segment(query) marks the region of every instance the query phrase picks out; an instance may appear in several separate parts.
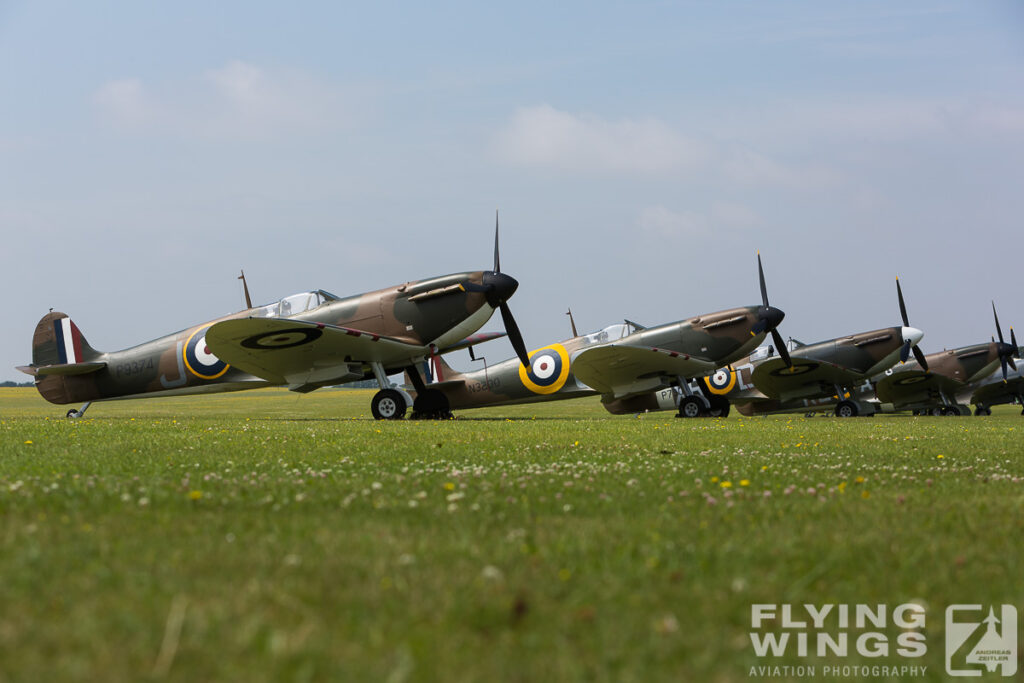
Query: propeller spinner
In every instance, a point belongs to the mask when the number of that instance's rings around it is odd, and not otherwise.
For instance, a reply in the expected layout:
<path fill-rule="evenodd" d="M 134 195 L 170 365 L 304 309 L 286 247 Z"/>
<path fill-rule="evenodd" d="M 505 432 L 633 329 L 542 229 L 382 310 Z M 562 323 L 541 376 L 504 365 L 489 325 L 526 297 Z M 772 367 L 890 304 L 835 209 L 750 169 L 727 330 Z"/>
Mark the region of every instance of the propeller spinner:
<path fill-rule="evenodd" d="M 924 354 L 917 343 L 923 335 L 917 329 L 910 326 L 905 302 L 898 276 L 896 280 L 899 306 L 904 329 L 904 333 L 903 337 L 905 342 L 900 353 L 900 358 L 902 362 L 906 361 L 912 351 L 921 368 L 927 372 L 929 368 Z"/>

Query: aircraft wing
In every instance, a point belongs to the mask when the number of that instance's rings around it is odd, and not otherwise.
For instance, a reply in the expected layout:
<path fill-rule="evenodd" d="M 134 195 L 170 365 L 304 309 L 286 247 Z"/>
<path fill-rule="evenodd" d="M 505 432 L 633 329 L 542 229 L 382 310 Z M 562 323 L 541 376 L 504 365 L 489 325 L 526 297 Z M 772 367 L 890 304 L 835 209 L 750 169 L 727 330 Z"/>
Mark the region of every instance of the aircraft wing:
<path fill-rule="evenodd" d="M 792 358 L 793 367 L 789 368 L 781 357 L 775 357 L 758 364 L 751 374 L 752 381 L 758 390 L 770 398 L 786 400 L 820 395 L 824 390 L 834 393 L 835 385 L 848 386 L 861 380 L 861 376 L 833 363 L 796 357 Z"/>
<path fill-rule="evenodd" d="M 579 381 L 600 392 L 621 397 L 640 390 L 641 386 L 659 384 L 655 380 L 663 376 L 691 378 L 712 372 L 716 369 L 713 362 L 677 352 L 654 347 L 643 347 L 621 344 L 609 344 L 582 350 L 572 361 L 571 371 Z"/>
<path fill-rule="evenodd" d="M 206 343 L 215 356 L 241 370 L 278 384 L 286 384 L 296 389 L 354 380 L 363 377 L 362 363 L 381 362 L 384 366 L 406 364 L 425 353 L 425 347 L 351 328 L 279 318 L 245 318 L 222 321 L 211 326 L 206 333 Z"/>
<path fill-rule="evenodd" d="M 955 399 L 957 393 L 964 387 L 965 383 L 937 373 L 923 371 L 919 368 L 909 370 L 895 371 L 882 377 L 876 384 L 876 395 L 880 401 L 893 404 L 897 409 L 904 405 L 932 402 L 941 399 L 940 394 L 945 393 L 951 400 Z"/>
<path fill-rule="evenodd" d="M 1019 374 L 1015 377 L 1011 375 L 1005 384 L 1001 378 L 1001 374 L 997 373 L 998 379 L 982 383 L 973 393 L 970 402 L 979 405 L 997 405 L 1003 403 L 1011 403 L 1015 398 L 1024 395 L 1024 378 Z M 1021 364 L 1018 359 L 1017 364 L 1020 369 Z"/>

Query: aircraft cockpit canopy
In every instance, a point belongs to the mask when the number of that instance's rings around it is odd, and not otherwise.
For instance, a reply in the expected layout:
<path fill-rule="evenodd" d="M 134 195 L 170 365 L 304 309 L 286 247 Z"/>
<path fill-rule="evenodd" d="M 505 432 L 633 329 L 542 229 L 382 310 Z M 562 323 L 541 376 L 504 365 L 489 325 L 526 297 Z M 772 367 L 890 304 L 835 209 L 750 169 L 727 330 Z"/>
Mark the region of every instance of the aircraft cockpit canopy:
<path fill-rule="evenodd" d="M 265 318 L 271 318 L 290 317 L 316 308 L 331 301 L 337 301 L 339 297 L 321 289 L 291 295 L 283 298 L 277 302 L 257 308 L 253 313 L 252 317 Z"/>
<path fill-rule="evenodd" d="M 597 332 L 585 335 L 583 338 L 583 345 L 602 344 L 616 341 L 626 336 L 630 333 L 629 327 L 625 324 L 620 323 L 611 325 Z"/>

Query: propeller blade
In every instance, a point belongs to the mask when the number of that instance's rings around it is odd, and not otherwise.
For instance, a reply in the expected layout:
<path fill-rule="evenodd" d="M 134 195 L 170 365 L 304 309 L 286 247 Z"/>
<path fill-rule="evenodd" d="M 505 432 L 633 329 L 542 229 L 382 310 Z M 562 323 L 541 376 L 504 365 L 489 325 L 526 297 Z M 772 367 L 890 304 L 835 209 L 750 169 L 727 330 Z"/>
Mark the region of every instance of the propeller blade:
<path fill-rule="evenodd" d="M 765 332 L 768 326 L 767 320 L 763 318 L 759 318 L 757 322 L 752 326 L 751 330 L 752 334 L 756 335 Z"/>
<path fill-rule="evenodd" d="M 920 349 L 919 346 L 915 345 L 912 348 L 915 358 L 923 370 L 927 371 L 929 370 L 927 361 L 924 354 Z"/>
<path fill-rule="evenodd" d="M 907 311 L 901 287 L 898 276 L 896 280 L 897 287 L 899 306 L 904 327 L 910 327 Z"/>
<path fill-rule="evenodd" d="M 1017 368 L 1014 361 L 1012 357 L 1006 359 L 1010 367 L 1015 371 L 1017 371 Z"/>
<path fill-rule="evenodd" d="M 900 360 L 905 363 L 909 357 L 911 350 L 911 345 L 909 341 L 902 346 L 900 353 Z"/>
<path fill-rule="evenodd" d="M 1014 348 L 1014 353 L 1017 353 L 1019 348 L 1018 346 L 1013 327 L 1011 326 L 1010 331 L 1011 329 L 1011 344 Z"/>
<path fill-rule="evenodd" d="M 789 368 L 793 367 L 792 361 L 785 343 L 779 332 L 774 327 L 771 331 L 771 336 L 780 356 Z"/>
<path fill-rule="evenodd" d="M 760 289 L 761 293 L 763 306 L 767 308 L 769 305 L 768 297 L 766 287 L 766 283 L 761 258 L 759 252 L 757 254 L 758 261 Z"/>
<path fill-rule="evenodd" d="M 499 242 L 499 232 L 498 211 L 496 208 L 495 238 L 494 249 L 494 261 L 493 272 L 500 272 Z"/>
<path fill-rule="evenodd" d="M 1007 365 L 1008 365 L 1006 357 L 1004 356 L 1000 357 L 1001 365 L 1002 375 L 1004 383 L 1008 380 L 1008 370 Z"/>
<path fill-rule="evenodd" d="M 523 366 L 529 368 L 530 364 L 529 356 L 522 335 L 507 303 L 502 303 L 500 309 L 504 325 L 510 341 L 515 351 Z"/>
<path fill-rule="evenodd" d="M 1004 339 L 999 322 L 998 317 L 995 306 L 993 300 L 992 304 L 992 308 L 996 327 L 998 337 L 1000 344 L 1004 343 Z"/>

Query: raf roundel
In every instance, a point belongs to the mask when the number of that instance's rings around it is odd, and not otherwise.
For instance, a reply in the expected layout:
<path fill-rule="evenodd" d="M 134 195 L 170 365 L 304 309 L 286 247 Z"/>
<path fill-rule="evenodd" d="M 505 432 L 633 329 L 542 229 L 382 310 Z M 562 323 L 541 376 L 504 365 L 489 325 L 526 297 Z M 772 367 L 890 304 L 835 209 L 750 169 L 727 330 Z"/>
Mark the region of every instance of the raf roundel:
<path fill-rule="evenodd" d="M 736 373 L 730 369 L 722 368 L 707 378 L 707 384 L 709 389 L 713 394 L 720 395 L 728 394 L 736 385 Z"/>
<path fill-rule="evenodd" d="M 532 392 L 539 394 L 550 394 L 556 392 L 563 387 L 568 376 L 570 364 L 567 351 L 561 344 L 554 344 L 534 351 L 530 357 L 530 368 L 519 365 L 519 373 L 520 379 L 524 386 Z"/>
<path fill-rule="evenodd" d="M 189 337 L 183 349 L 184 362 L 189 371 L 198 378 L 208 380 L 219 378 L 227 371 L 230 366 L 219 359 L 208 349 L 204 335 L 210 326 L 205 326 L 194 331 Z"/>

